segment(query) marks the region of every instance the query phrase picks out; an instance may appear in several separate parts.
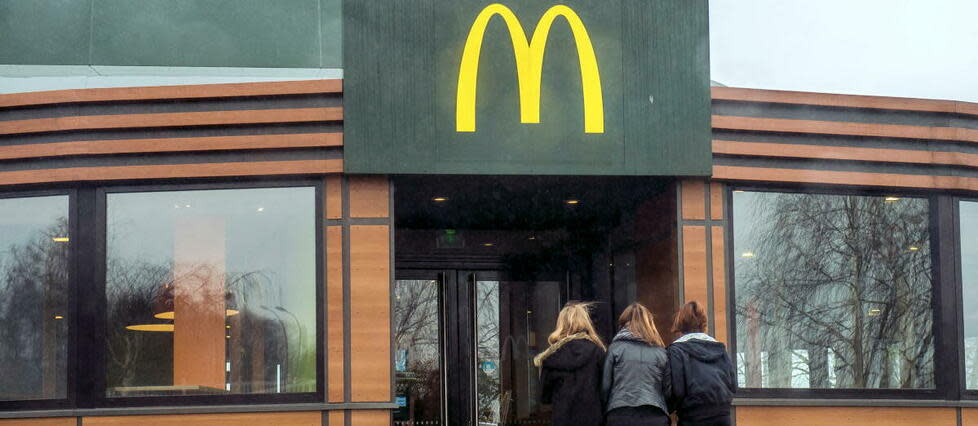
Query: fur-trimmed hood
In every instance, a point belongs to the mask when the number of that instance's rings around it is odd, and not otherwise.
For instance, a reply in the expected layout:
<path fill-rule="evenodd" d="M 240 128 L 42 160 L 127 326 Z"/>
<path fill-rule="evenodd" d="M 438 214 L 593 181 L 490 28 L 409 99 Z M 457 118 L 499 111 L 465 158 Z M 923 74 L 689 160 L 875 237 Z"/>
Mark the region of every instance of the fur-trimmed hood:
<path fill-rule="evenodd" d="M 575 334 L 569 335 L 559 340 L 553 344 L 544 351 L 536 356 L 533 361 L 535 366 L 539 368 L 543 366 L 544 361 L 548 359 L 564 346 L 574 341 L 582 340 L 586 342 L 590 345 L 599 346 L 591 342 L 586 333 L 577 333 Z M 572 356 L 573 358 L 577 358 L 577 356 Z"/>

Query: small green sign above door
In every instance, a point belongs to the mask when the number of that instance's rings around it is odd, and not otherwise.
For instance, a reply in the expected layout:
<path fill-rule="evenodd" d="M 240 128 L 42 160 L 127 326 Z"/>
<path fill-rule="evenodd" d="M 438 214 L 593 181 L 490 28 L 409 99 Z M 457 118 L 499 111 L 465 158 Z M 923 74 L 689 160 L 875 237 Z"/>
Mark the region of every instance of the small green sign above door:
<path fill-rule="evenodd" d="M 571 0 L 560 2 L 541 0 L 509 0 L 498 3 L 472 0 L 344 0 L 345 167 L 348 173 L 414 174 L 690 175 L 710 175 L 711 161 L 707 0 Z"/>

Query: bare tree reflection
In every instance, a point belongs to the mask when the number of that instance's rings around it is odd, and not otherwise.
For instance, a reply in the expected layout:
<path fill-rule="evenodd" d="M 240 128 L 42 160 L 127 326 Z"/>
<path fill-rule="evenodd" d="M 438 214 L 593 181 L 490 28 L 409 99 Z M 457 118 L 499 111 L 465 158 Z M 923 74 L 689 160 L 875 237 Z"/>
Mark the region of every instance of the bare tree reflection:
<path fill-rule="evenodd" d="M 749 193 L 735 195 L 750 201 L 751 209 L 736 212 L 736 228 L 746 231 L 736 242 L 736 273 L 737 344 L 745 366 L 742 384 L 748 387 L 786 387 L 889 388 L 930 388 L 934 387 L 931 265 L 928 228 L 928 202 L 920 199 L 889 199 L 878 197 L 799 194 Z"/>
<path fill-rule="evenodd" d="M 68 221 L 62 217 L 49 227 L 34 232 L 23 241 L 14 241 L 5 248 L 0 248 L 0 366 L 4 367 L 0 379 L 0 399 L 29 399 L 62 397 L 64 393 L 65 350 L 67 325 L 68 244 L 54 240 L 68 235 Z"/>
<path fill-rule="evenodd" d="M 425 280 L 397 280 L 394 287 L 394 341 L 396 350 L 397 378 L 397 395 L 406 398 L 406 405 L 395 414 L 395 424 L 411 425 L 416 424 L 440 424 L 441 414 L 441 392 L 439 320 L 439 289 L 437 281 Z"/>

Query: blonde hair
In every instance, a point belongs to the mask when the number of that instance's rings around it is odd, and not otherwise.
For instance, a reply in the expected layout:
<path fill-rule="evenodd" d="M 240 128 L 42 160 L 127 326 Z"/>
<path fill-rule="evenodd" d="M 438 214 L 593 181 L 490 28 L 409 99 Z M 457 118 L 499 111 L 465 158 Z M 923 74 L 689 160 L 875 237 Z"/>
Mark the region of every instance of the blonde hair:
<path fill-rule="evenodd" d="M 649 309 L 637 302 L 628 306 L 622 313 L 619 318 L 619 326 L 627 329 L 633 334 L 651 345 L 665 347 L 664 343 L 654 323 L 652 313 Z"/>
<path fill-rule="evenodd" d="M 606 350 L 606 347 L 596 332 L 588 311 L 592 303 L 570 302 L 559 313 L 557 320 L 556 329 L 548 336 L 548 342 L 551 346 L 569 336 L 583 333 L 587 339 L 599 346 L 602 350 Z"/>

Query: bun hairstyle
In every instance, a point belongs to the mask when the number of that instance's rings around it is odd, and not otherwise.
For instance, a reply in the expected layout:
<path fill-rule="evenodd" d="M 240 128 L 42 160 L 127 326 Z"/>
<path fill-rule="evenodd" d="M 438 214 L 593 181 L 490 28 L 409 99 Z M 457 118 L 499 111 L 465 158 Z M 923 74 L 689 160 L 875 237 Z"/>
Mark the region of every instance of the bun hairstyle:
<path fill-rule="evenodd" d="M 665 346 L 663 341 L 653 321 L 653 316 L 650 310 L 636 301 L 624 309 L 618 320 L 619 327 L 626 328 L 633 334 L 649 344 L 661 347 Z"/>
<path fill-rule="evenodd" d="M 558 315 L 556 327 L 555 331 L 548 336 L 548 344 L 553 345 L 567 337 L 576 334 L 584 334 L 586 339 L 591 341 L 604 350 L 606 350 L 606 345 L 602 342 L 595 329 L 589 314 L 589 308 L 593 303 L 574 302 L 570 302 L 563 307 Z"/>
<path fill-rule="evenodd" d="M 705 333 L 708 321 L 706 312 L 703 306 L 699 302 L 691 301 L 683 305 L 675 317 L 672 328 L 674 333 L 686 334 L 695 333 Z"/>

